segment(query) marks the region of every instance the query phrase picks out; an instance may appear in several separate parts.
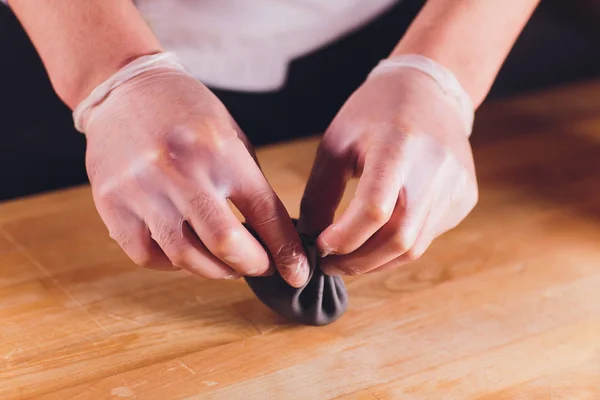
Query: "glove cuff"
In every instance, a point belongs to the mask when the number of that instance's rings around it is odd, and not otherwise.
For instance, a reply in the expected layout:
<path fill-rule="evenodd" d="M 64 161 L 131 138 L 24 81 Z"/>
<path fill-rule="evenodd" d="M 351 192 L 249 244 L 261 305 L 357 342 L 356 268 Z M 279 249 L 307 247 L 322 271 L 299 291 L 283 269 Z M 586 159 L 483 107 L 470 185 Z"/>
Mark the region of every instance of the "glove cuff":
<path fill-rule="evenodd" d="M 72 114 L 75 127 L 80 133 L 85 133 L 85 124 L 88 114 L 105 100 L 113 90 L 137 76 L 152 70 L 161 69 L 166 69 L 177 70 L 183 72 L 188 72 L 184 66 L 174 54 L 169 52 L 158 53 L 158 54 L 143 56 L 136 59 L 126 65 L 94 89 L 87 98 L 82 101 L 75 109 Z"/>
<path fill-rule="evenodd" d="M 465 126 L 465 130 L 468 137 L 471 135 L 474 117 L 474 107 L 471 98 L 463 88 L 458 80 L 451 71 L 433 60 L 424 56 L 416 54 L 404 54 L 391 57 L 383 60 L 372 70 L 367 79 L 380 74 L 385 73 L 401 68 L 410 68 L 415 69 L 431 77 L 439 86 L 445 94 L 453 98 L 459 108 Z"/>

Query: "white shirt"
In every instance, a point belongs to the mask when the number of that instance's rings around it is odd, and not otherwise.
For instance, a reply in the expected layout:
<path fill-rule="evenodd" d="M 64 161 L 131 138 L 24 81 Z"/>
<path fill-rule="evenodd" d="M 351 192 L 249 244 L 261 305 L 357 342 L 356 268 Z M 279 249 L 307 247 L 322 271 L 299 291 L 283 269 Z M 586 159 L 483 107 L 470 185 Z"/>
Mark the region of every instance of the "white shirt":
<path fill-rule="evenodd" d="M 288 67 L 291 60 L 315 50 L 362 26 L 391 7 L 398 0 L 135 0 L 135 4 L 165 49 L 176 53 L 196 77 L 209 86 L 240 91 L 266 91 L 277 90 L 285 83 Z"/>

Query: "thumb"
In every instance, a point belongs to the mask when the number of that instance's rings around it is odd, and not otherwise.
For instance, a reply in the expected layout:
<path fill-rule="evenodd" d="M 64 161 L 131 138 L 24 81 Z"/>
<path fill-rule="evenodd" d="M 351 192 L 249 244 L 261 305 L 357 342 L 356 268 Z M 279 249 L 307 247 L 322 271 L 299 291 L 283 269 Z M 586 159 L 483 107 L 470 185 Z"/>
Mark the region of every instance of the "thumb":
<path fill-rule="evenodd" d="M 329 145 L 325 139 L 321 143 L 317 151 L 317 155 L 310 174 L 300 206 L 300 215 L 298 223 L 298 231 L 315 238 L 332 223 L 337 209 L 344 193 L 348 180 L 353 176 L 355 163 L 352 153 L 347 149 L 340 151 Z"/>

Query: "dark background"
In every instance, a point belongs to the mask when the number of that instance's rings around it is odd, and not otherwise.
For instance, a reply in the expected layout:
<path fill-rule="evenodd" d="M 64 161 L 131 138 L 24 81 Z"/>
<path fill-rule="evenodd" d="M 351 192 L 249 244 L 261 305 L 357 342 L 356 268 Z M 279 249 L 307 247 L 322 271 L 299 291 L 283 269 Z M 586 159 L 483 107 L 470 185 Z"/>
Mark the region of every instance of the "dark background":
<path fill-rule="evenodd" d="M 84 165 L 85 137 L 73 130 L 70 112 L 55 95 L 36 52 L 14 16 L 8 8 L 0 6 L 0 161 L 0 201 L 87 182 Z M 368 26 L 317 52 L 297 60 L 292 64 L 288 82 L 282 92 L 263 94 L 236 93 L 219 90 L 215 91 L 256 146 L 322 132 L 348 96 L 363 80 L 376 63 L 390 52 L 422 5 L 423 0 L 406 0 Z M 494 99 L 600 76 L 600 55 L 598 51 L 600 35 L 600 7 L 595 0 L 544 0 L 519 39 L 501 71 L 488 99 Z"/>

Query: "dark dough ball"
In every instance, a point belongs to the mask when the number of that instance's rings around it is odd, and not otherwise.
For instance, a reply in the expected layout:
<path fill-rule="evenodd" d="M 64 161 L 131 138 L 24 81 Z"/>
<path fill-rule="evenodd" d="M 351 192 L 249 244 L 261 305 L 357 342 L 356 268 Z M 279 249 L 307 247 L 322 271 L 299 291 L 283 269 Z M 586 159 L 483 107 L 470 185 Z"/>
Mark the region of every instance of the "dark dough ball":
<path fill-rule="evenodd" d="M 318 266 L 320 258 L 317 252 L 315 241 L 300 233 L 310 266 L 310 274 L 307 284 L 301 288 L 295 288 L 287 284 L 277 272 L 271 277 L 244 277 L 247 283 L 258 298 L 269 308 L 288 319 L 298 323 L 317 326 L 330 324 L 343 315 L 347 308 L 347 293 L 343 279 L 338 276 L 333 277 L 325 275 Z M 259 236 L 246 225 L 250 232 L 260 241 Z"/>

